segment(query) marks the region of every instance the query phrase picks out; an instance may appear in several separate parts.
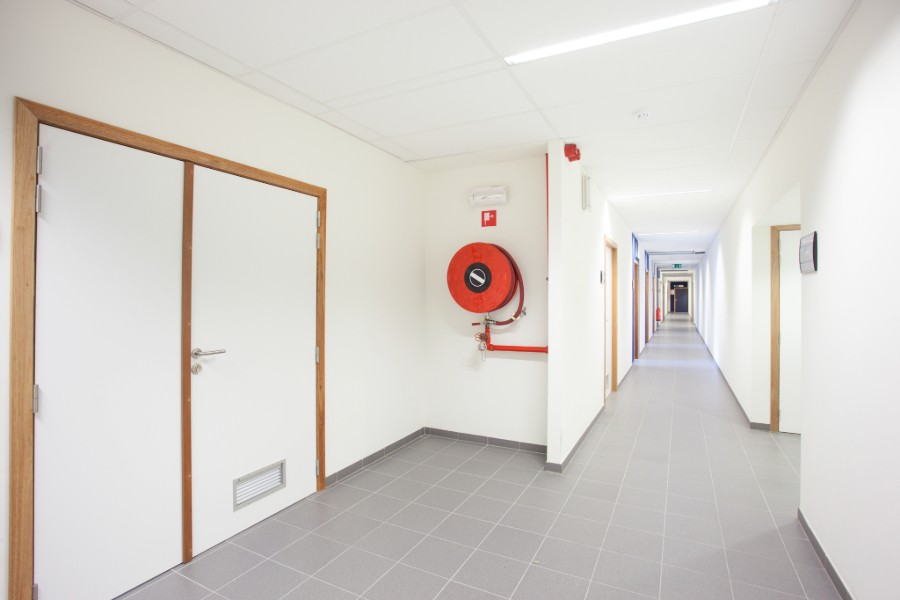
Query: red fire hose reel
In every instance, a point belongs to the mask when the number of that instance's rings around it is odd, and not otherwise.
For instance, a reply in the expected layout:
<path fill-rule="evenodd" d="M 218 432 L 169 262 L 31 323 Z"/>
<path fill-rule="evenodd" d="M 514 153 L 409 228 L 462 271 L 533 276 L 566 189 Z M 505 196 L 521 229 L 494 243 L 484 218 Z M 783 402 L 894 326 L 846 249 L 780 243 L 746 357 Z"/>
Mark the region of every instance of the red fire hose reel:
<path fill-rule="evenodd" d="M 491 343 L 491 326 L 501 326 L 511 324 L 524 314 L 524 283 L 518 266 L 510 254 L 499 245 L 484 243 L 472 243 L 460 248 L 451 259 L 447 272 L 447 283 L 451 295 L 458 305 L 470 312 L 485 314 L 483 322 L 485 331 L 476 336 L 482 349 L 488 351 L 547 352 L 547 347 L 513 346 L 499 346 Z M 518 290 L 519 298 L 517 309 L 512 316 L 502 321 L 494 321 L 486 314 L 502 308 L 510 302 Z M 483 323 L 472 323 L 477 326 Z"/>

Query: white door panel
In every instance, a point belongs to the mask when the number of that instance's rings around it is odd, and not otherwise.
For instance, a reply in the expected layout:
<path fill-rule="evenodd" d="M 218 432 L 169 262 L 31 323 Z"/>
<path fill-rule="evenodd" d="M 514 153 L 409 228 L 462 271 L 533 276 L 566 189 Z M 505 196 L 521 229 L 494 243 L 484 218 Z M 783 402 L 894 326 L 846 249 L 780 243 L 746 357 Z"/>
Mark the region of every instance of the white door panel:
<path fill-rule="evenodd" d="M 792 433 L 801 433 L 802 422 L 800 370 L 801 354 L 801 275 L 799 268 L 799 242 L 801 235 L 800 231 L 780 231 L 780 356 L 779 427 L 780 431 Z"/>
<path fill-rule="evenodd" d="M 180 334 L 183 163 L 43 125 L 41 129 L 43 207 L 37 219 L 35 333 L 35 381 L 40 387 L 40 410 L 35 419 L 35 578 L 42 600 L 95 600 L 115 597 L 181 562 Z"/>
<path fill-rule="evenodd" d="M 207 350 L 225 349 L 226 353 L 193 360 L 203 370 L 192 377 L 192 435 L 193 453 L 194 553 L 199 553 L 315 491 L 315 391 L 316 221 L 317 203 L 315 198 L 239 177 L 199 167 L 195 170 L 193 247 L 192 346 Z M 233 503 L 233 480 L 281 460 L 286 460 L 286 487 L 235 511 Z"/>

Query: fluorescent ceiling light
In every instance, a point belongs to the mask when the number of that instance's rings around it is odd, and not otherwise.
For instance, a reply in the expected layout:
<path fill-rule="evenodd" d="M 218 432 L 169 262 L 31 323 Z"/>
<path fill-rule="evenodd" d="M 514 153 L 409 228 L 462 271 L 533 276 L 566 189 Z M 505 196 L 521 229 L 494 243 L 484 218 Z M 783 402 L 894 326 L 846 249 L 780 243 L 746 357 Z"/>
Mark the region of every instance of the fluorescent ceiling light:
<path fill-rule="evenodd" d="M 733 0 L 725 3 L 689 12 L 618 29 L 600 33 L 516 54 L 505 58 L 507 65 L 514 65 L 613 42 L 658 32 L 763 7 L 777 2 L 777 0 Z"/>
<path fill-rule="evenodd" d="M 616 196 L 611 196 L 610 200 L 616 200 L 650 197 L 680 195 L 698 193 L 705 193 L 712 192 L 714 189 L 698 189 L 696 190 L 690 190 L 662 193 L 655 193 L 634 195 Z"/>

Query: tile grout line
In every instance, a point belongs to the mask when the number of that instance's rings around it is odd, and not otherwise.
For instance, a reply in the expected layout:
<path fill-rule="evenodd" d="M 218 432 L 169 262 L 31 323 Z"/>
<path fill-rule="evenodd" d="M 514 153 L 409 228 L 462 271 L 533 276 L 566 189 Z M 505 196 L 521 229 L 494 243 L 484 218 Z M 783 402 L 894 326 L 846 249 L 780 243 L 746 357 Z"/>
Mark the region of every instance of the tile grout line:
<path fill-rule="evenodd" d="M 751 465 L 751 469 L 753 473 L 754 480 L 766 506 L 770 518 L 775 527 L 779 539 L 784 549 L 805 598 L 809 599 L 810 597 L 808 593 L 789 549 L 775 520 L 774 514 L 771 508 L 760 483 L 758 476 L 750 458 L 743 440 L 739 437 L 741 447 L 748 461 Z M 772 437 L 770 432 L 768 437 Z M 777 441 L 775 443 L 777 447 Z"/>

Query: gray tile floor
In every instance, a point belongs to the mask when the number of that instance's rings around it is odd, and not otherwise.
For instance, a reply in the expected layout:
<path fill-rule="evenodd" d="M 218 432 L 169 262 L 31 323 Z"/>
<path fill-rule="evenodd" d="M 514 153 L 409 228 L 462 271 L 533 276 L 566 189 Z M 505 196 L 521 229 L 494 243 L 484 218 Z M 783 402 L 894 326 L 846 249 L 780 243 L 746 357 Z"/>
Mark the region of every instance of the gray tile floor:
<path fill-rule="evenodd" d="M 543 600 L 777 600 L 838 600 L 838 596 L 796 518 L 799 495 L 800 437 L 751 430 L 746 427 L 725 383 L 691 322 L 673 317 L 664 323 L 562 475 L 542 470 L 543 456 L 426 435 L 345 481 L 294 506 L 122 597 L 131 600 L 306 600 L 484 600 L 500 598 Z"/>

